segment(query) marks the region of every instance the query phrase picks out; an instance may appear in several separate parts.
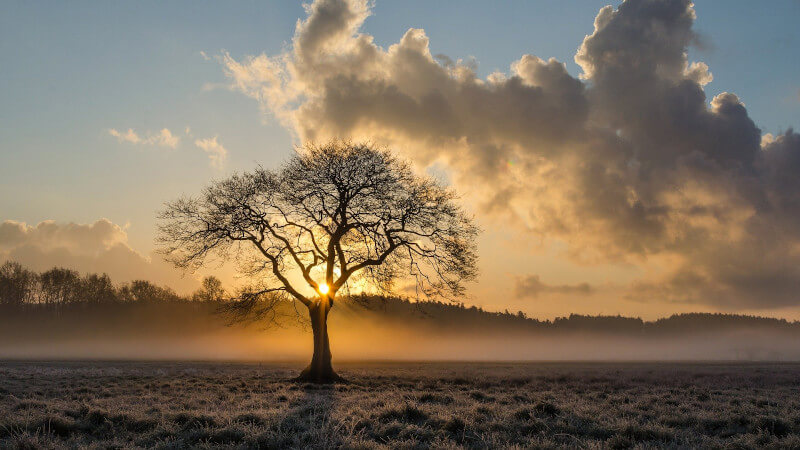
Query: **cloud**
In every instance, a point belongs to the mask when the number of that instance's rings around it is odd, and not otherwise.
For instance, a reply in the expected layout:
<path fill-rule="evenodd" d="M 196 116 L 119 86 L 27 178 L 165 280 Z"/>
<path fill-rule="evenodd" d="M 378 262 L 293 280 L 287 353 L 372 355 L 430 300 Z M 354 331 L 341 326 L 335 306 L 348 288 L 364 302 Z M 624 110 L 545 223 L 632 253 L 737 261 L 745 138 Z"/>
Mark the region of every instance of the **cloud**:
<path fill-rule="evenodd" d="M 87 273 L 108 273 L 115 282 L 122 282 L 137 279 L 144 279 L 172 287 L 181 292 L 187 292 L 197 288 L 198 282 L 193 278 L 183 277 L 180 273 L 156 256 L 145 257 L 128 246 L 126 230 L 106 219 L 101 219 L 91 224 L 59 223 L 52 221 L 44 221 L 34 226 L 21 222 L 9 220 L 0 223 L 0 261 L 13 260 L 33 270 L 44 271 L 56 266 L 65 267 Z"/>
<path fill-rule="evenodd" d="M 228 152 L 223 145 L 218 142 L 218 136 L 215 137 L 195 140 L 195 145 L 206 153 L 209 159 L 210 166 L 214 168 L 220 169 L 224 167 Z"/>
<path fill-rule="evenodd" d="M 159 133 L 151 137 L 152 142 L 156 145 L 172 148 L 177 148 L 180 141 L 180 137 L 172 134 L 167 128 L 163 128 Z"/>
<path fill-rule="evenodd" d="M 670 300 L 677 291 L 684 301 L 724 308 L 799 306 L 800 247 L 800 135 L 791 131 L 766 139 L 749 116 L 745 105 L 734 93 L 721 93 L 709 101 L 703 87 L 714 79 L 705 63 L 687 60 L 688 47 L 702 41 L 693 28 L 695 12 L 689 0 L 627 0 L 617 8 L 603 7 L 574 57 L 583 73 L 573 78 L 560 61 L 525 54 L 510 64 L 508 72 L 479 78 L 474 64 L 431 53 L 429 39 L 422 29 L 410 28 L 398 42 L 384 49 L 360 28 L 370 13 L 370 3 L 362 0 L 319 0 L 306 7 L 308 18 L 298 21 L 291 48 L 282 54 L 250 56 L 238 60 L 224 53 L 221 60 L 232 87 L 257 100 L 263 109 L 291 129 L 301 142 L 336 137 L 368 140 L 391 146 L 424 166 L 446 167 L 456 188 L 465 193 L 485 216 L 510 221 L 545 239 L 565 243 L 569 257 L 584 263 L 620 263 L 640 265 L 648 276 L 630 287 L 629 295 L 638 296 L 647 285 L 651 295 Z"/>
<path fill-rule="evenodd" d="M 164 128 L 157 133 L 147 132 L 145 137 L 140 136 L 135 130 L 129 128 L 127 131 L 120 131 L 116 129 L 110 129 L 109 134 L 115 137 L 121 142 L 153 146 L 165 147 L 175 149 L 180 143 L 181 135 L 174 135 L 169 129 Z M 218 135 L 212 138 L 200 139 L 195 139 L 195 145 L 206 153 L 209 159 L 211 167 L 218 168 L 224 167 L 227 157 L 228 151 L 222 144 L 218 142 Z M 191 127 L 187 126 L 184 130 L 185 137 L 191 138 L 194 136 Z"/>
<path fill-rule="evenodd" d="M 115 129 L 110 129 L 109 134 L 117 138 L 121 142 L 127 142 L 135 144 L 140 143 L 142 139 L 138 135 L 134 130 L 129 128 L 126 132 L 121 132 Z"/>
<path fill-rule="evenodd" d="M 537 298 L 539 295 L 549 293 L 579 295 L 589 295 L 594 292 L 593 288 L 587 283 L 555 285 L 551 285 L 543 283 L 538 275 L 529 275 L 529 276 L 518 278 L 515 283 L 514 294 L 517 298 Z"/>
<path fill-rule="evenodd" d="M 146 137 L 142 137 L 136 133 L 133 129 L 130 128 L 126 131 L 119 131 L 116 129 L 110 129 L 109 134 L 117 138 L 119 142 L 125 142 L 133 144 L 141 144 L 145 145 L 166 147 L 174 149 L 180 144 L 180 137 L 173 135 L 169 129 L 165 128 L 156 133 L 147 132 Z"/>

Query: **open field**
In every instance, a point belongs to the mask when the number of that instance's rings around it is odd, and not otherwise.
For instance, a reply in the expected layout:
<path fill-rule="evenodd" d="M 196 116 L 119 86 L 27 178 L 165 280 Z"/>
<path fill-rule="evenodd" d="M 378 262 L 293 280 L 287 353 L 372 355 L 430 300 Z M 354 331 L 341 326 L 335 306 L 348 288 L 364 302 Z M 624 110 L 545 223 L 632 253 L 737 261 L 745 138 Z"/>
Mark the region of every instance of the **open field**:
<path fill-rule="evenodd" d="M 593 363 L 482 363 L 378 363 L 338 364 L 338 369 L 351 383 L 333 386 L 302 385 L 284 381 L 298 371 L 296 365 L 136 362 L 0 362 L 0 447 L 18 448 L 63 447 L 240 447 L 244 448 L 415 447 L 472 448 L 531 446 L 605 448 L 648 447 L 800 447 L 800 364 Z"/>

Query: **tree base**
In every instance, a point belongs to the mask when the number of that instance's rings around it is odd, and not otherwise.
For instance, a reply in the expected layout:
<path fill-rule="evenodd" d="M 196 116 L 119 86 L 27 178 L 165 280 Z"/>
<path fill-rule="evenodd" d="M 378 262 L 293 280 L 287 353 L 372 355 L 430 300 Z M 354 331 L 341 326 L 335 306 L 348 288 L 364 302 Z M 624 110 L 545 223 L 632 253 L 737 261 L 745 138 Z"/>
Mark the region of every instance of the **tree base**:
<path fill-rule="evenodd" d="M 296 377 L 291 380 L 295 382 L 307 383 L 324 384 L 347 383 L 347 380 L 337 374 L 332 370 L 314 373 L 308 367 Z"/>

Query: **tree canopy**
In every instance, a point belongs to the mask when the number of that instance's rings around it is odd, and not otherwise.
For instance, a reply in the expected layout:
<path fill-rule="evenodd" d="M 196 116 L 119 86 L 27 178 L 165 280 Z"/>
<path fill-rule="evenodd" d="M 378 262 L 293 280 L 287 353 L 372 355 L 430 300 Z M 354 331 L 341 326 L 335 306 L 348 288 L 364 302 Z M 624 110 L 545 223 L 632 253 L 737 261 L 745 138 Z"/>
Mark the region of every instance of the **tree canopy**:
<path fill-rule="evenodd" d="M 425 295 L 462 294 L 464 281 L 476 276 L 476 254 L 474 240 L 478 230 L 455 201 L 456 194 L 429 177 L 416 175 L 409 165 L 389 152 L 361 144 L 336 142 L 321 146 L 305 146 L 277 171 L 261 167 L 214 182 L 198 197 L 184 197 L 168 204 L 160 215 L 159 240 L 163 252 L 179 267 L 198 269 L 211 258 L 235 259 L 245 274 L 258 281 L 261 293 L 283 291 L 305 304 L 310 304 L 324 282 L 332 294 L 359 281 L 367 288 L 391 291 L 398 280 L 411 281 Z M 310 295 L 304 284 L 314 290 Z"/>
<path fill-rule="evenodd" d="M 160 215 L 159 240 L 162 252 L 178 266 L 192 270 L 203 266 L 209 259 L 236 260 L 242 273 L 254 281 L 254 286 L 241 292 L 236 308 L 246 313 L 263 304 L 274 305 L 276 295 L 285 295 L 308 306 L 315 337 L 315 356 L 306 372 L 314 381 L 339 379 L 330 368 L 326 318 L 339 290 L 377 290 L 385 293 L 410 288 L 426 296 L 458 296 L 464 292 L 463 281 L 475 278 L 477 255 L 474 241 L 479 229 L 458 204 L 456 194 L 431 177 L 417 174 L 410 165 L 387 150 L 363 144 L 335 141 L 321 146 L 309 145 L 301 148 L 280 168 L 273 170 L 262 167 L 213 182 L 197 197 L 183 197 L 167 204 Z"/>

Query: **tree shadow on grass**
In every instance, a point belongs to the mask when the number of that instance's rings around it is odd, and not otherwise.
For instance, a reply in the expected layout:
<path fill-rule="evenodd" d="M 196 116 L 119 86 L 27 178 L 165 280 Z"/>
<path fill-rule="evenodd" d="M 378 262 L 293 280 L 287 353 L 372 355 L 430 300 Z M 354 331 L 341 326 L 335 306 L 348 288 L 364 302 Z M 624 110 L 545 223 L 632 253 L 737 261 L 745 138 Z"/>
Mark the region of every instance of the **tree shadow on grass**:
<path fill-rule="evenodd" d="M 267 436 L 269 442 L 262 442 L 266 448 L 325 448 L 338 447 L 341 438 L 338 422 L 332 417 L 337 403 L 337 385 L 297 384 L 295 389 L 300 391 L 300 395 L 287 405 L 284 415 L 276 421 L 271 433 Z"/>

